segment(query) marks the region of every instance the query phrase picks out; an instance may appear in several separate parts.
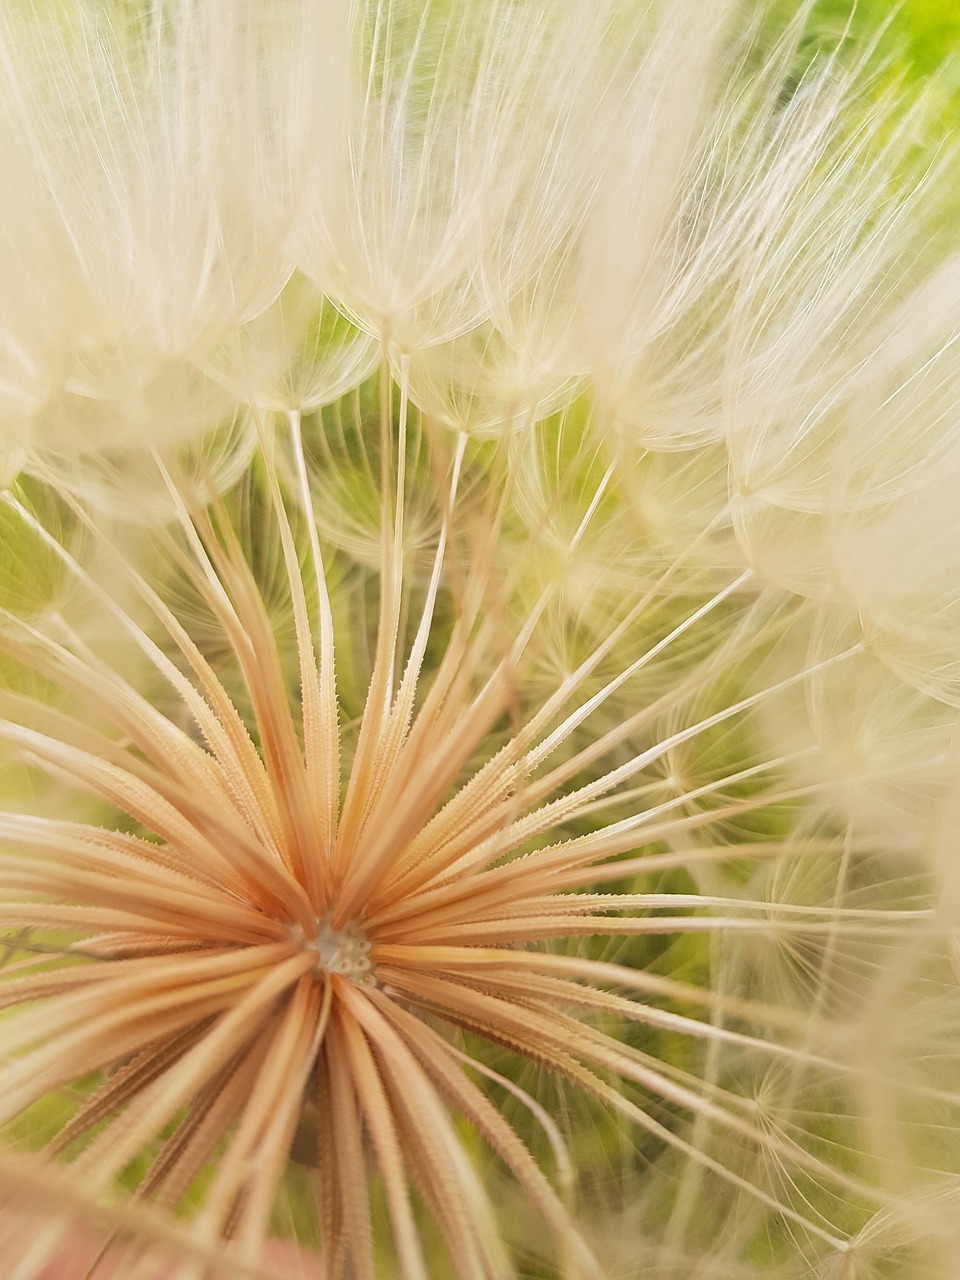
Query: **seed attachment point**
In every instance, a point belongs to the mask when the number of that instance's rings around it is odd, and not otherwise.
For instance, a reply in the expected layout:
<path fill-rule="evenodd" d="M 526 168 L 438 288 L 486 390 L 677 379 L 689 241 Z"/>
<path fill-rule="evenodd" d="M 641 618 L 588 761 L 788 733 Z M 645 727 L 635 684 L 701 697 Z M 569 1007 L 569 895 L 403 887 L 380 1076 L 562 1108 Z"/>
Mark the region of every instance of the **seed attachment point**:
<path fill-rule="evenodd" d="M 338 974 L 356 983 L 368 986 L 377 985 L 372 963 L 369 958 L 371 944 L 360 929 L 352 922 L 338 930 L 332 929 L 328 919 L 319 920 L 315 937 L 303 943 L 305 949 L 317 951 L 317 971 Z"/>

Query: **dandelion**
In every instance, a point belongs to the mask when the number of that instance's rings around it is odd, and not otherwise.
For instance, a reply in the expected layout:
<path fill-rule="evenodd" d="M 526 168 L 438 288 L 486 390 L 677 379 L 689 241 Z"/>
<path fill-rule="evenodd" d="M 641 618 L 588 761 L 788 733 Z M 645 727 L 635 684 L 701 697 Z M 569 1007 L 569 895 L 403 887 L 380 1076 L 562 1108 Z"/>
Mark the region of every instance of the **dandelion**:
<path fill-rule="evenodd" d="M 0 821 L 4 1031 L 0 1072 L 2 1255 L 18 1280 L 47 1275 L 86 1229 L 90 1274 L 258 1275 L 288 1265 L 279 1236 L 305 1245 L 289 1267 L 347 1280 L 688 1274 L 710 1256 L 715 1274 L 866 1275 L 930 1216 L 945 1240 L 957 1149 L 932 1137 L 955 1116 L 955 995 L 944 916 L 946 855 L 927 856 L 913 822 L 936 824 L 895 754 L 913 742 L 939 762 L 952 733 L 949 669 L 875 643 L 866 610 L 880 577 L 793 573 L 764 523 L 811 510 L 867 559 L 896 537 L 952 456 L 942 385 L 909 386 L 915 360 L 947 376 L 950 316 L 905 339 L 939 275 L 913 247 L 928 225 L 891 176 L 909 129 L 875 152 L 891 101 L 857 117 L 848 75 L 829 63 L 781 103 L 799 25 L 753 82 L 728 7 L 690 32 L 691 7 L 576 5 L 574 20 L 501 0 L 484 6 L 147 6 L 134 16 L 81 6 L 65 25 L 65 91 L 54 95 L 41 31 L 9 21 L 2 53 L 19 89 L 1 146 L 25 155 L 45 218 L 31 231 L 71 272 L 62 330 L 0 348 L 19 408 L 4 441 L 22 467 L 0 506 L 9 564 L 0 583 L 1 735 L 9 766 Z M 881 457 L 847 426 L 879 364 L 897 388 L 876 410 Z M 905 1040 L 909 1008 L 944 1011 L 942 1042 L 917 1065 Z M 51 114 L 90 144 L 62 182 Z M 906 568 L 883 603 L 886 634 L 908 628 Z M 948 592 L 952 559 L 943 552 L 920 588 Z M 828 213 L 839 238 L 824 266 L 815 232 Z M 908 405 L 929 414 L 906 446 L 897 431 Z M 122 431 L 120 466 L 89 421 Z M 892 757 L 901 792 L 872 804 Z M 952 613 L 926 631 L 938 663 Z M 114 240 L 102 204 L 123 214 Z"/>

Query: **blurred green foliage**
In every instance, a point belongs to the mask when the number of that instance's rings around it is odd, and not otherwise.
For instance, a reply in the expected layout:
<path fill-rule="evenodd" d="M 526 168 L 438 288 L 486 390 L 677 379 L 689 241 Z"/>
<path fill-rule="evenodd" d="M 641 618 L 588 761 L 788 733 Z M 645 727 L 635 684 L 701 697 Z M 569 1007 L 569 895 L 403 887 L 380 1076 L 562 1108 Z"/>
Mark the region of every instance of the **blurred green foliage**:
<path fill-rule="evenodd" d="M 851 39 L 864 46 L 875 39 L 878 58 L 888 60 L 895 68 L 913 76 L 943 75 L 954 92 L 960 92 L 960 70 L 957 65 L 960 48 L 960 0 L 902 0 L 899 5 L 882 0 L 818 0 L 813 8 L 809 29 L 811 40 L 832 43 L 848 31 Z"/>

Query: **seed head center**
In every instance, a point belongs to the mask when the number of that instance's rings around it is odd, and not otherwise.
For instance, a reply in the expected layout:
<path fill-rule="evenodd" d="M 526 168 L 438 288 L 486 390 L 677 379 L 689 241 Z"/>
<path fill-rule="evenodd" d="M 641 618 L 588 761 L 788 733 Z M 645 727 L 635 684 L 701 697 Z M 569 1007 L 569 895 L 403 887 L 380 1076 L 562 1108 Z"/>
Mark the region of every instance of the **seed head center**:
<path fill-rule="evenodd" d="M 304 941 L 304 947 L 317 953 L 316 970 L 340 975 L 354 982 L 369 986 L 377 984 L 369 956 L 371 944 L 362 931 L 352 921 L 339 930 L 334 930 L 327 919 L 319 920 L 315 937 Z"/>

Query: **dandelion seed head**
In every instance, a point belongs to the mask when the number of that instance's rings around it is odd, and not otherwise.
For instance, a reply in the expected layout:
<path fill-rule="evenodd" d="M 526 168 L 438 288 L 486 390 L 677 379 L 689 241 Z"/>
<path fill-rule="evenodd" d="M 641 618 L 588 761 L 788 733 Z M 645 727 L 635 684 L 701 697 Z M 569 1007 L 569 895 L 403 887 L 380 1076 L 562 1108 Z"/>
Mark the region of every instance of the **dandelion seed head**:
<path fill-rule="evenodd" d="M 878 1260 L 948 1202 L 928 1189 L 956 1175 L 955 1011 L 955 550 L 951 541 L 956 264 L 931 233 L 949 165 L 913 156 L 925 110 L 831 56 L 794 78 L 802 14 L 761 66 L 735 5 L 574 3 L 560 16 L 540 4 L 184 3 L 127 13 L 80 4 L 51 36 L 28 14 L 0 18 L 0 56 L 12 88 L 0 111 L 0 158 L 23 166 L 27 212 L 0 196 L 0 444 L 24 465 L 2 494 L 0 738 L 12 766 L 0 815 L 1 1125 L 25 1189 L 0 1165 L 0 1249 L 31 1280 L 64 1253 L 87 1205 L 109 1262 L 136 1274 L 166 1250 L 190 1279 L 268 1266 L 273 1235 L 298 1236 L 330 1280 L 618 1273 L 802 1276 Z M 52 1211 L 39 1214 L 37 1187 L 49 1168 Z M 593 1228 L 617 1215 L 616 1241 Z"/>

